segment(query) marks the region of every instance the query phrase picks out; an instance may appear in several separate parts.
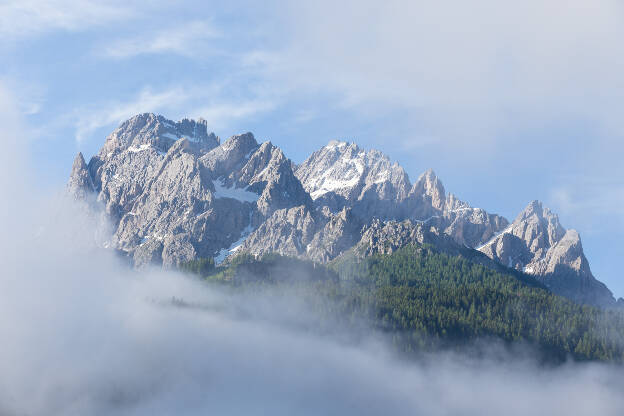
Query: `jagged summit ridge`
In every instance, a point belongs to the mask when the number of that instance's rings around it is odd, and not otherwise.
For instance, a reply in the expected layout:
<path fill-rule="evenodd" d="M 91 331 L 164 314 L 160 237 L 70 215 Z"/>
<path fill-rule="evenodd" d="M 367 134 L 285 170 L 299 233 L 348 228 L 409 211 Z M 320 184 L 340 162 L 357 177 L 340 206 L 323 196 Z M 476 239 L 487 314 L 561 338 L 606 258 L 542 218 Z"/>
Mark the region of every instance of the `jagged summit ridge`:
<path fill-rule="evenodd" d="M 197 257 L 213 257 L 248 233 L 277 209 L 309 203 L 309 198 L 292 172 L 292 164 L 281 151 L 269 142 L 259 144 L 251 133 L 234 136 L 221 144 L 214 134 L 207 134 L 206 123 L 186 120 L 176 123 L 152 114 L 140 114 L 123 123 L 109 136 L 100 152 L 89 161 L 88 174 L 94 184 L 93 188 L 116 230 L 111 245 L 128 253 L 137 265 L 154 262 L 171 265 Z"/>
<path fill-rule="evenodd" d="M 577 231 L 572 229 L 567 230 L 560 224 L 558 216 L 539 201 L 534 200 L 519 214 L 513 222 L 499 234 L 478 249 L 489 257 L 498 262 L 532 275 L 554 291 L 581 302 L 595 304 L 607 304 L 613 302 L 613 296 L 606 286 L 594 278 L 583 250 L 580 237 Z"/>
<path fill-rule="evenodd" d="M 459 200 L 452 194 L 446 194 L 444 187 L 432 168 L 423 173 L 413 185 L 404 169 L 378 150 L 364 150 L 355 144 L 334 140 L 314 153 L 296 169 L 295 173 L 318 208 L 327 207 L 335 214 L 346 207 L 352 210 L 356 216 L 363 218 L 367 222 L 374 218 L 403 220 L 428 221 L 450 235 L 459 243 L 474 247 L 489 239 L 507 225 L 508 221 L 499 216 L 490 214 Z"/>
<path fill-rule="evenodd" d="M 183 119 L 177 123 L 162 116 L 151 113 L 142 113 L 127 120 L 111 133 L 99 154 L 100 158 L 108 158 L 117 153 L 127 151 L 135 153 L 150 150 L 150 149 L 162 155 L 167 152 L 174 142 L 185 139 L 192 143 L 196 151 L 204 153 L 219 145 L 219 138 L 207 131 L 207 122 L 202 119 L 196 120 Z"/>
<path fill-rule="evenodd" d="M 249 132 L 232 136 L 224 142 L 208 131 L 207 122 L 190 120 L 174 121 L 146 112 L 124 122 L 108 136 L 101 150 L 87 164 L 80 153 L 76 156 L 68 185 L 70 192 L 80 199 L 93 195 L 103 207 L 115 231 L 110 246 L 126 252 L 137 266 L 152 263 L 170 266 L 199 257 L 214 257 L 219 262 L 243 251 L 257 255 L 274 252 L 322 262 L 330 261 L 354 248 L 366 253 L 388 246 L 427 242 L 443 247 L 446 252 L 460 254 L 477 249 L 499 264 L 532 274 L 555 292 L 583 302 L 607 305 L 612 299 L 610 292 L 592 276 L 577 232 L 562 228 L 556 215 L 534 200 L 510 225 L 505 218 L 471 206 L 447 191 L 433 170 L 427 170 L 412 184 L 404 169 L 378 150 L 364 150 L 354 143 L 331 141 L 297 166 L 271 141 L 260 142 Z"/>
<path fill-rule="evenodd" d="M 252 133 L 237 134 L 222 143 L 212 133 L 208 135 L 206 123 L 187 120 L 175 123 L 161 116 L 148 113 L 138 115 L 124 122 L 109 136 L 100 152 L 89 161 L 87 176 L 117 230 L 113 245 L 136 255 L 150 249 L 150 256 L 141 255 L 137 262 L 162 260 L 165 264 L 175 263 L 184 258 L 215 255 L 236 242 L 252 251 L 263 252 L 264 247 L 283 247 L 283 243 L 269 242 L 269 238 L 286 238 L 272 233 L 258 233 L 259 226 L 277 211 L 299 207 L 310 213 L 318 226 L 310 236 L 311 240 L 290 241 L 299 255 L 326 261 L 341 253 L 335 248 L 327 249 L 326 239 L 332 239 L 343 249 L 346 241 L 356 241 L 358 236 L 340 237 L 336 232 L 357 234 L 358 230 L 338 225 L 341 212 L 347 209 L 352 223 L 365 224 L 376 218 L 430 220 L 462 244 L 473 244 L 472 237 L 463 231 L 477 229 L 477 241 L 492 231 L 488 216 L 458 215 L 456 210 L 445 210 L 447 206 L 457 205 L 452 194 L 448 197 L 452 203 L 444 205 L 431 202 L 447 198 L 443 187 L 433 172 L 429 171 L 413 187 L 402 167 L 377 150 L 363 150 L 353 143 L 333 141 L 316 152 L 293 172 L 294 165 L 279 148 L 268 142 L 258 143 Z M 183 244 L 168 242 L 172 233 L 185 234 L 198 227 L 201 221 L 202 233 L 217 232 L 209 238 L 198 234 Z M 218 225 L 202 220 L 204 211 L 214 218 L 226 217 L 220 210 L 240 210 Z M 243 234 L 254 237 L 249 240 L 258 242 L 255 247 L 240 240 Z M 225 226 L 229 231 L 221 235 L 220 226 Z M 179 248 L 172 251 L 165 248 L 170 244 Z M 335 225 L 325 230 L 325 226 L 330 223 Z M 187 132 L 193 137 L 183 137 Z"/>
<path fill-rule="evenodd" d="M 404 199 L 409 191 L 409 180 L 405 171 L 397 163 L 393 163 L 387 156 L 376 150 L 364 150 L 355 144 L 334 140 L 319 150 L 315 152 L 296 169 L 296 175 L 313 200 L 319 205 L 326 205 L 336 212 L 340 211 L 343 207 L 351 204 L 364 205 L 374 200 L 398 202 Z"/>

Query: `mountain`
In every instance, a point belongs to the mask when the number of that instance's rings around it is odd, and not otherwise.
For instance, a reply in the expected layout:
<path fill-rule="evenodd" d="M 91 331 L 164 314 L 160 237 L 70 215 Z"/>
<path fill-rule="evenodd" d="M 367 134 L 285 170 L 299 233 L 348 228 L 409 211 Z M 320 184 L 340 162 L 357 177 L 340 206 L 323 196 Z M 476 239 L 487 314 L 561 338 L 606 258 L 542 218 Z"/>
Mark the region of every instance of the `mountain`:
<path fill-rule="evenodd" d="M 555 292 L 580 302 L 609 306 L 615 302 L 607 288 L 592 276 L 576 231 L 564 231 L 551 212 L 534 201 L 511 225 L 505 218 L 471 206 L 446 190 L 433 170 L 427 170 L 412 184 L 405 170 L 379 151 L 363 149 L 353 143 L 332 141 L 297 166 L 270 142 L 258 143 L 252 133 L 235 135 L 223 142 L 213 133 L 208 133 L 206 121 L 184 120 L 177 122 L 146 112 L 124 122 L 108 136 L 101 150 L 87 164 L 81 154 L 76 156 L 68 185 L 69 192 L 78 198 L 93 198 L 105 213 L 114 230 L 109 246 L 126 253 L 137 267 L 150 263 L 175 266 L 197 258 L 214 258 L 217 264 L 229 261 L 235 254 L 244 252 L 258 256 L 273 253 L 325 263 L 343 256 L 368 256 L 412 244 L 430 244 L 447 254 L 469 257 L 478 263 L 499 270 L 513 268 L 516 276 L 534 278 Z"/>
<path fill-rule="evenodd" d="M 74 160 L 68 184 L 68 191 L 73 195 L 81 199 L 85 198 L 95 191 L 94 185 L 86 163 L 82 153 L 78 153 Z"/>
<path fill-rule="evenodd" d="M 234 136 L 223 143 L 212 133 L 208 134 L 205 122 L 185 120 L 177 123 L 152 114 L 140 114 L 125 122 L 111 134 L 98 154 L 93 157 L 86 168 L 78 158 L 70 180 L 71 190 L 80 189 L 80 193 L 88 192 L 91 183 L 115 230 L 111 246 L 129 253 L 136 265 L 155 263 L 171 266 L 198 257 L 213 257 L 262 222 L 276 210 L 295 205 L 310 203 L 309 198 L 292 172 L 291 163 L 280 150 L 268 142 L 259 145 L 251 133 Z"/>
<path fill-rule="evenodd" d="M 344 208 L 350 208 L 356 216 L 369 223 L 373 218 L 400 220 L 409 219 L 426 222 L 442 230 L 453 237 L 458 243 L 474 247 L 489 239 L 508 225 L 508 221 L 500 216 L 489 214 L 484 210 L 471 207 L 451 194 L 447 195 L 441 182 L 431 169 L 422 174 L 412 186 L 405 170 L 378 150 L 363 150 L 353 143 L 331 141 L 328 145 L 315 152 L 294 171 L 297 176 L 317 207 L 327 206 L 331 212 L 336 212 Z"/>
<path fill-rule="evenodd" d="M 568 230 L 562 227 L 557 216 L 538 201 L 532 201 L 505 230 L 478 249 L 493 260 L 534 276 L 554 292 L 583 303 L 596 304 L 609 304 L 613 298 L 611 293 L 605 285 L 594 278 L 584 253 L 578 232 L 572 229 Z"/>
<path fill-rule="evenodd" d="M 409 178 L 404 169 L 377 150 L 364 151 L 355 144 L 337 141 L 331 141 L 328 145 L 315 152 L 295 170 L 296 175 L 317 206 L 327 206 L 333 212 L 341 211 L 345 206 L 351 208 L 356 215 L 367 218 L 375 216 L 383 218 L 392 218 L 406 215 L 403 204 L 410 190 Z"/>

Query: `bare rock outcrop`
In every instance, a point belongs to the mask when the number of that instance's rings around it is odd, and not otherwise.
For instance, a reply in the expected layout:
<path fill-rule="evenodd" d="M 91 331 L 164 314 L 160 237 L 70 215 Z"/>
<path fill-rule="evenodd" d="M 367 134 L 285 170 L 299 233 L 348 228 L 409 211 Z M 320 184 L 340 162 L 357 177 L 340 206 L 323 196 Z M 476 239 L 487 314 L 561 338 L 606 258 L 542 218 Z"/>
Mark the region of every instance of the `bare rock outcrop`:
<path fill-rule="evenodd" d="M 567 230 L 561 226 L 557 215 L 537 201 L 532 201 L 504 231 L 477 249 L 500 263 L 534 276 L 554 292 L 583 303 L 598 305 L 613 305 L 615 301 L 612 294 L 604 284 L 595 279 L 584 254 L 579 234 L 574 230 Z"/>

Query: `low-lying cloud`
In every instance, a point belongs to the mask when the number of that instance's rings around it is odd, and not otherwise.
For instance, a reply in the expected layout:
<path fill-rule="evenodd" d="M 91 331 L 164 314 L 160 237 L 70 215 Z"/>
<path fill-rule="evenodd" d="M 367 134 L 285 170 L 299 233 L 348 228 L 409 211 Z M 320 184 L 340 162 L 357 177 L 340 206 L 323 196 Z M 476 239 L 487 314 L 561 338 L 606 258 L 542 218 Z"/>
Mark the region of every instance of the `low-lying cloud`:
<path fill-rule="evenodd" d="M 373 334 L 356 343 L 317 333 L 309 329 L 315 318 L 302 302 L 289 297 L 266 299 L 226 292 L 179 274 L 158 269 L 134 271 L 124 266 L 113 254 L 97 247 L 92 232 L 96 219 L 90 218 L 78 207 L 60 198 L 49 201 L 27 192 L 5 204 L 0 242 L 0 340 L 0 413 L 4 415 L 156 415 L 245 414 L 303 415 L 307 414 L 478 415 L 557 415 L 620 415 L 624 410 L 623 380 L 621 369 L 600 365 L 571 365 L 546 370 L 522 359 L 505 361 L 467 358 L 450 354 L 434 354 L 416 363 L 398 358 Z M 2 182 L 4 196 L 11 185 L 29 190 L 29 182 L 13 172 L 14 181 Z M 17 154 L 20 145 L 7 136 L 8 150 Z"/>

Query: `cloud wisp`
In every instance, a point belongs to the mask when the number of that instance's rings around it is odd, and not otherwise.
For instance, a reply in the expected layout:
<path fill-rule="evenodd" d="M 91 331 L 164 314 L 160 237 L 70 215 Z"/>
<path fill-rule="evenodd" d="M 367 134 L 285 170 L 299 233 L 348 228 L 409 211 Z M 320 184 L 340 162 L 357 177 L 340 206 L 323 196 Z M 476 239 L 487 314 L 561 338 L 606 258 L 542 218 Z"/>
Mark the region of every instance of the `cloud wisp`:
<path fill-rule="evenodd" d="M 74 115 L 76 126 L 76 130 L 75 137 L 77 142 L 80 143 L 90 136 L 93 132 L 100 128 L 117 124 L 126 119 L 134 115 L 145 112 L 157 112 L 181 106 L 189 97 L 189 92 L 179 87 L 176 87 L 155 92 L 150 88 L 144 88 L 133 98 L 125 102 L 113 102 L 101 107 L 99 110 L 87 109 L 82 109 Z"/>
<path fill-rule="evenodd" d="M 3 259 L 3 278 L 0 283 L 3 301 L 0 307 L 0 334 L 5 341 L 0 362 L 1 410 L 6 415 L 29 414 L 69 415 L 92 414 L 148 415 L 225 413 L 230 414 L 352 414 L 443 415 L 536 414 L 617 415 L 624 409 L 619 370 L 597 365 L 579 365 L 547 370 L 508 356 L 509 362 L 469 359 L 452 355 L 433 355 L 418 363 L 401 361 L 373 338 L 354 344 L 311 333 L 312 314 L 294 298 L 271 296 L 270 301 L 223 292 L 175 273 L 158 270 L 129 271 L 114 258 L 94 247 L 88 234 L 89 222 L 70 206 L 58 205 L 50 222 L 40 216 L 33 222 L 44 221 L 45 229 L 29 242 L 29 251 L 14 245 L 11 251 L 3 240 L 3 251 L 10 255 Z M 36 256 L 36 263 L 27 259 Z"/>
<path fill-rule="evenodd" d="M 101 53 L 105 56 L 118 59 L 133 57 L 138 55 L 159 54 L 174 54 L 191 57 L 205 58 L 209 55 L 208 51 L 210 48 L 207 42 L 219 38 L 220 34 L 214 26 L 210 25 L 203 21 L 193 21 L 193 22 L 181 24 L 175 27 L 163 29 L 152 33 L 142 34 L 137 37 L 119 40 L 105 47 Z"/>
<path fill-rule="evenodd" d="M 6 41 L 26 38 L 57 30 L 66 31 L 80 31 L 104 25 L 112 21 L 123 21 L 136 15 L 135 9 L 127 2 L 117 1 L 69 0 L 7 0 L 0 3 L 0 35 Z"/>
<path fill-rule="evenodd" d="M 216 130 L 229 127 L 231 123 L 241 119 L 249 119 L 259 114 L 269 111 L 274 108 L 277 104 L 269 98 L 239 98 L 227 95 L 228 89 L 225 82 L 202 85 L 196 85 L 188 87 L 178 86 L 157 90 L 150 88 L 144 88 L 127 101 L 117 101 L 102 105 L 97 108 L 82 108 L 70 116 L 68 122 L 73 122 L 75 126 L 75 138 L 78 144 L 90 138 L 94 132 L 101 128 L 106 127 L 114 128 L 119 123 L 137 114 L 148 112 L 161 113 L 168 117 L 200 117 L 207 120 L 210 129 Z"/>

